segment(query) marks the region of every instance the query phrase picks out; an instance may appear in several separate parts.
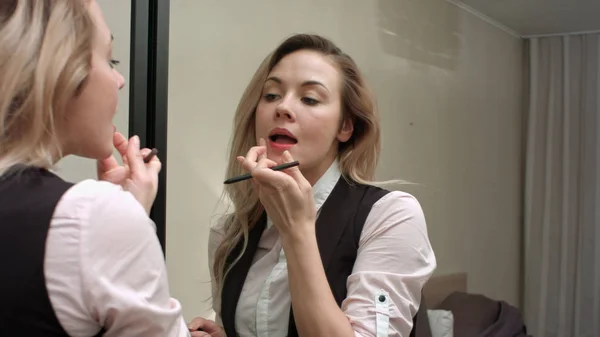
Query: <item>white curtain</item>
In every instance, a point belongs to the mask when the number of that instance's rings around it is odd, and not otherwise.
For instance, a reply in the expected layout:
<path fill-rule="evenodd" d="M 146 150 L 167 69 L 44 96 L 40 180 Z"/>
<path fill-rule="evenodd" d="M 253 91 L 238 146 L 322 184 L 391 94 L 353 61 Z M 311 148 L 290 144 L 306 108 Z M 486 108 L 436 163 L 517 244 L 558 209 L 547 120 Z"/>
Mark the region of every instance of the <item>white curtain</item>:
<path fill-rule="evenodd" d="M 600 337 L 600 71 L 600 34 L 586 34 L 537 38 L 528 39 L 529 59 L 529 107 L 527 125 L 527 135 L 525 193 L 524 273 L 525 277 L 524 300 L 524 314 L 528 330 L 534 337 Z"/>

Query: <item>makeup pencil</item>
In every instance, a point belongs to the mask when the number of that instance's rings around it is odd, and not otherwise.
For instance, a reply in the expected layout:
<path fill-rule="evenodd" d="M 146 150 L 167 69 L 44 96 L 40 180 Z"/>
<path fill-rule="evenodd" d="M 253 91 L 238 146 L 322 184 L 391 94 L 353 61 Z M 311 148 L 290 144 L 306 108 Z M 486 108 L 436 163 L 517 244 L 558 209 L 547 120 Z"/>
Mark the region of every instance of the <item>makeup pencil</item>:
<path fill-rule="evenodd" d="M 292 161 L 294 162 L 284 163 L 270 168 L 275 171 L 280 171 L 289 168 L 294 167 L 299 165 L 299 161 Z M 252 176 L 250 173 L 242 175 L 236 177 L 230 178 L 225 181 L 224 184 L 230 184 L 250 179 L 252 178 Z"/>

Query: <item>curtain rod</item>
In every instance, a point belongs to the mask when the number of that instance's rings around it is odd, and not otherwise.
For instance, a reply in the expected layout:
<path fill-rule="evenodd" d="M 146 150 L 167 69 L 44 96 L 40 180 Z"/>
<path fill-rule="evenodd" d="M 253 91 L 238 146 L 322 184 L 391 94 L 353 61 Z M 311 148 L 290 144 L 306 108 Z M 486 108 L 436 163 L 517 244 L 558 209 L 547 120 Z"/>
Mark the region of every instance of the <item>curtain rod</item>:
<path fill-rule="evenodd" d="M 587 31 L 581 31 L 562 33 L 541 34 L 524 35 L 521 37 L 525 39 L 534 38 L 545 37 L 564 36 L 579 35 L 596 34 L 600 34 L 600 30 L 591 30 Z"/>

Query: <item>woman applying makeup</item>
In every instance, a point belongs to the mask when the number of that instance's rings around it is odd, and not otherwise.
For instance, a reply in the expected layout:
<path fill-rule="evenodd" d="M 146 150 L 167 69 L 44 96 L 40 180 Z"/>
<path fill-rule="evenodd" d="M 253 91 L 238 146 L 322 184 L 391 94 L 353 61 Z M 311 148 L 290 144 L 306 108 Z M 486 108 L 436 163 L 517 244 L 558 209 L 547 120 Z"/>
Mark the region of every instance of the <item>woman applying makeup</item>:
<path fill-rule="evenodd" d="M 0 336 L 88 337 L 93 336 L 189 336 L 178 302 L 170 297 L 163 255 L 149 213 L 155 197 L 161 163 L 156 156 L 146 164 L 143 159 L 151 150 L 141 149 L 138 137 L 127 139 L 115 131 L 112 120 L 116 112 L 118 92 L 124 85 L 124 79 L 114 67 L 117 62 L 112 58 L 112 37 L 96 0 L 1 0 L 0 6 L 0 266 L 2 273 L 0 280 Z M 76 184 L 67 183 L 49 170 L 68 154 L 98 160 L 98 180 L 86 180 Z M 120 165 L 112 155 L 115 146 L 121 154 L 125 165 Z"/>
<path fill-rule="evenodd" d="M 217 315 L 216 323 L 198 317 L 188 325 L 193 336 L 327 336 L 409 336 L 413 330 L 413 321 L 420 305 L 422 288 L 436 267 L 436 260 L 428 238 L 424 215 L 417 199 L 406 193 L 371 186 L 380 149 L 380 127 L 374 100 L 353 60 L 327 39 L 314 35 L 295 35 L 283 42 L 260 66 L 243 95 L 236 112 L 227 178 L 250 172 L 254 179 L 225 186 L 235 210 L 211 229 L 209 252 L 213 289 L 213 307 Z M 301 165 L 278 172 L 268 168 L 294 159 Z"/>

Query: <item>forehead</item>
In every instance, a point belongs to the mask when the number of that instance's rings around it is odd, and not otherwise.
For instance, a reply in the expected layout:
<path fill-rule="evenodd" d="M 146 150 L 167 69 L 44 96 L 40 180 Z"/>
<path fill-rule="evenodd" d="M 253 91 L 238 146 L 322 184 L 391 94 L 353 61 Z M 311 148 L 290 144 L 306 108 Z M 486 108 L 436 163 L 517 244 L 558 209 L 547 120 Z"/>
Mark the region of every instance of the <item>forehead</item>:
<path fill-rule="evenodd" d="M 285 56 L 279 62 L 273 69 L 270 74 L 279 78 L 286 82 L 292 82 L 297 84 L 309 80 L 321 82 L 329 87 L 336 87 L 339 82 L 339 74 L 338 70 L 330 58 L 316 51 L 304 50 L 300 50 Z"/>
<path fill-rule="evenodd" d="M 89 1 L 88 9 L 93 22 L 94 22 L 96 29 L 96 33 L 99 39 L 98 40 L 104 43 L 111 41 L 111 33 L 109 27 L 108 27 L 101 9 L 95 0 L 91 0 L 93 1 Z"/>

